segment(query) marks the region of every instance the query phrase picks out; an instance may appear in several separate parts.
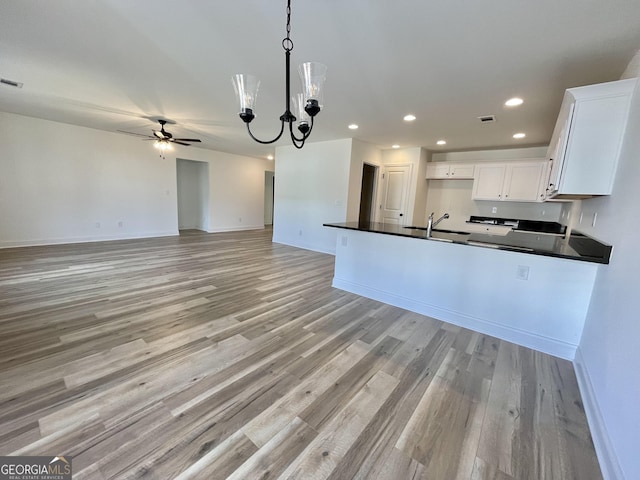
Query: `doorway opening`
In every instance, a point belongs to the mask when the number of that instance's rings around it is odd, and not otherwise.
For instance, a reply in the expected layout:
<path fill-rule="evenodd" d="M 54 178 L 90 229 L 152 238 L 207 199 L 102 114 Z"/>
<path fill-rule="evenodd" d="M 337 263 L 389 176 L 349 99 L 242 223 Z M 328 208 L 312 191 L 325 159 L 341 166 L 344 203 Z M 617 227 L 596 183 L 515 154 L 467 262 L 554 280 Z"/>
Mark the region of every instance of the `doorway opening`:
<path fill-rule="evenodd" d="M 275 176 L 275 174 L 273 171 L 265 171 L 264 208 L 264 226 L 273 226 L 274 204 Z"/>
<path fill-rule="evenodd" d="M 176 160 L 177 180 L 178 225 L 179 231 L 194 230 L 208 231 L 209 225 L 209 164 L 206 162 L 178 159 Z"/>
<path fill-rule="evenodd" d="M 359 217 L 358 221 L 362 224 L 366 223 L 370 223 L 374 220 L 375 214 L 375 197 L 378 172 L 378 168 L 379 167 L 365 163 L 363 165 L 360 204 Z"/>

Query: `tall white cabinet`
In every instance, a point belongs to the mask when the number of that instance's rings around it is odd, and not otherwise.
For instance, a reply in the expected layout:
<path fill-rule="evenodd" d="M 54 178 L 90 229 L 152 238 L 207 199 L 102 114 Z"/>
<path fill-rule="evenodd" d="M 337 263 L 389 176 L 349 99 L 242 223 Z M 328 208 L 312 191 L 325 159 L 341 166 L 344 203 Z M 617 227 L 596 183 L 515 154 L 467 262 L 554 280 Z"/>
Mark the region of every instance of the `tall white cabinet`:
<path fill-rule="evenodd" d="M 554 130 L 547 154 L 551 167 L 549 178 L 545 190 L 545 198 L 577 198 L 611 194 L 623 137 L 627 122 L 630 102 L 637 80 L 637 78 L 568 89 L 565 94 Z"/>

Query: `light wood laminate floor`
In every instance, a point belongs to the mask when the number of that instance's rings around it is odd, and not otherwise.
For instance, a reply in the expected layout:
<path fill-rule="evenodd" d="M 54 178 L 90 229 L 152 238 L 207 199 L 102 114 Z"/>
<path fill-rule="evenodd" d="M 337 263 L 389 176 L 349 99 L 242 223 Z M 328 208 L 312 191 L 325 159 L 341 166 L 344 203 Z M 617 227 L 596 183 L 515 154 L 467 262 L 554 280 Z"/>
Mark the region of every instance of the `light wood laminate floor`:
<path fill-rule="evenodd" d="M 385 479 L 476 480 L 601 479 L 600 473 L 571 363 L 493 338 L 332 288 L 333 256 L 271 243 L 270 230 L 219 234 L 188 233 L 177 237 L 0 250 L 0 455 L 73 455 L 74 479 L 226 479 Z"/>

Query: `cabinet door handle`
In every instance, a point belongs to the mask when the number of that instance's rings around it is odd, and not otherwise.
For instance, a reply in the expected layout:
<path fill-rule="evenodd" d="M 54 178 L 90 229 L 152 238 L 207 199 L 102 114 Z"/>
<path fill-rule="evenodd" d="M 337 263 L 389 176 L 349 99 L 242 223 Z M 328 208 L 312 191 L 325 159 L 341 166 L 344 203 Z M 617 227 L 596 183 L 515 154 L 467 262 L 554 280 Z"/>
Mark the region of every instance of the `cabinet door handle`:
<path fill-rule="evenodd" d="M 505 198 L 509 197 L 507 196 L 509 195 L 505 195 Z"/>

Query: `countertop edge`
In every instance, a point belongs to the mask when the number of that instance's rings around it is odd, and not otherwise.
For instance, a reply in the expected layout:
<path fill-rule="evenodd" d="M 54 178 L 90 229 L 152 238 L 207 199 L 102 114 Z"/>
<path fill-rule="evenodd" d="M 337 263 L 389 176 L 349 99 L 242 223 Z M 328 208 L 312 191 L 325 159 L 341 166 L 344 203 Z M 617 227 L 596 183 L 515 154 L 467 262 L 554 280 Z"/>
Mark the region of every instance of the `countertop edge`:
<path fill-rule="evenodd" d="M 444 242 L 436 239 L 433 240 L 442 243 L 450 243 L 467 246 L 514 252 L 542 256 L 602 264 L 609 264 L 612 247 L 604 244 L 579 233 L 580 237 L 599 243 L 604 249 L 605 256 L 601 257 L 591 256 L 583 254 L 573 255 L 541 250 L 531 249 L 513 246 L 495 244 L 487 245 L 482 245 L 478 243 L 468 243 L 468 241 L 460 241 L 452 240 Z M 418 239 L 419 240 L 432 241 L 424 235 L 418 235 L 412 234 L 411 230 L 404 232 L 396 232 L 384 231 L 340 223 L 323 223 L 324 227 L 344 229 L 372 233 Z M 568 242 L 571 244 L 571 235 Z M 576 245 L 571 245 L 574 250 Z"/>

